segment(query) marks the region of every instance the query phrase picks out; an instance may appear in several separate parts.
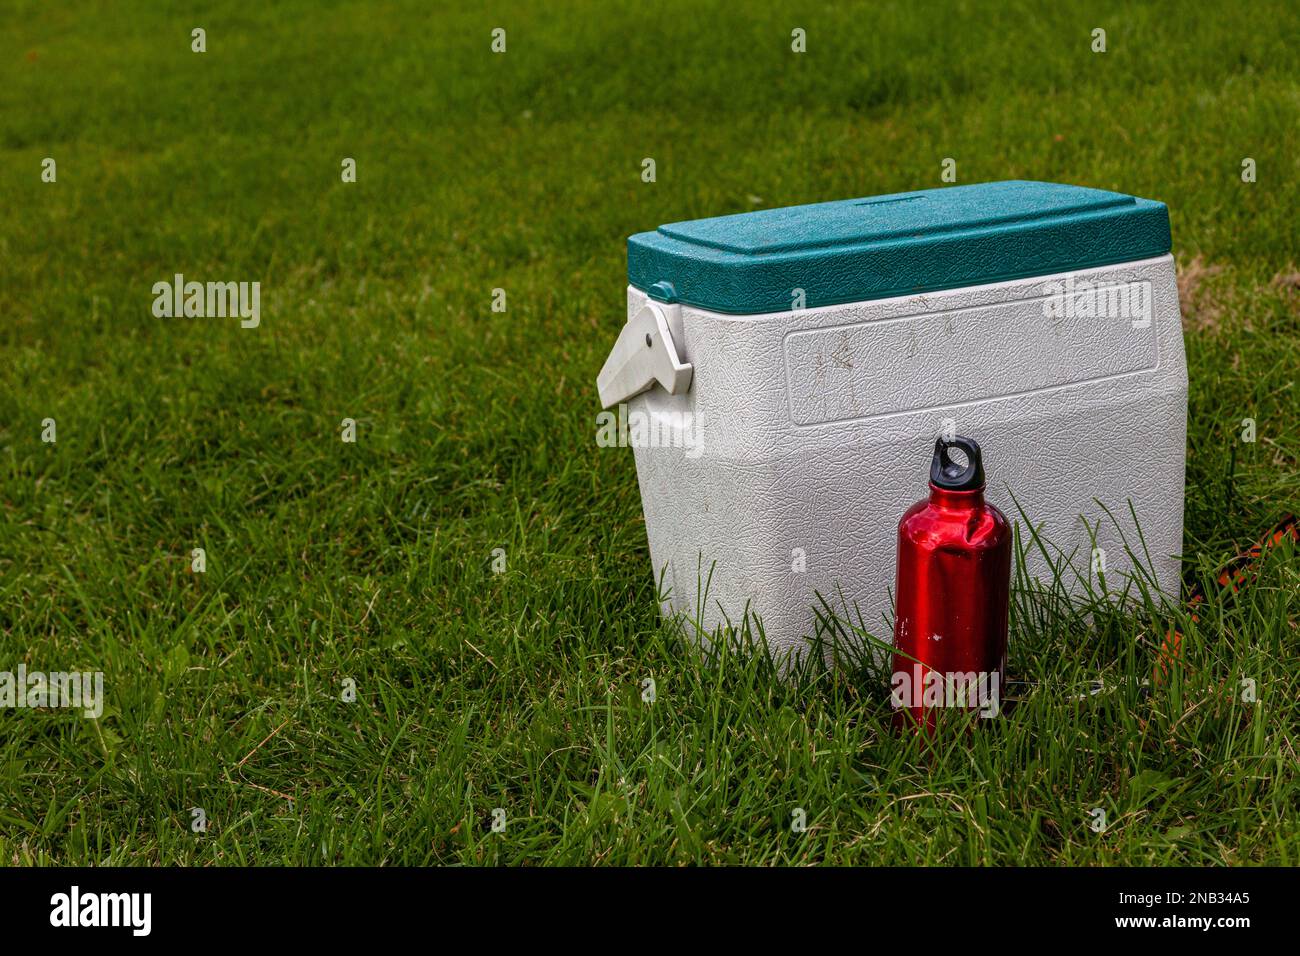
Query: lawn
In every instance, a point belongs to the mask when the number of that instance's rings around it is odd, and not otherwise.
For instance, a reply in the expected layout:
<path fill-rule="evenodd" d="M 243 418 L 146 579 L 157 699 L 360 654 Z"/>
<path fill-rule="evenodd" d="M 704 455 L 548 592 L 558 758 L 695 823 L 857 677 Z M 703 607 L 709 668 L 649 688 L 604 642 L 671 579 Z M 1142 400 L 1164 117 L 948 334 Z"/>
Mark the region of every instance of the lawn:
<path fill-rule="evenodd" d="M 946 12 L 907 2 L 744 10 L 736 4 L 538 4 L 481 12 L 463 3 L 10 3 L 0 25 L 0 670 L 103 670 L 106 702 L 97 720 L 64 710 L 0 709 L 0 862 L 22 864 L 682 864 L 1300 864 L 1300 566 L 1290 545 L 1272 551 L 1246 591 L 1224 596 L 1213 572 L 1300 504 L 1300 223 L 1300 9 L 1295 4 L 955 2 Z M 939 186 L 942 159 L 955 158 L 959 184 L 1020 177 L 1114 189 L 1168 203 L 1180 275 L 1190 382 L 1185 579 L 1209 594 L 1196 619 L 1144 611 L 1087 615 L 1026 591 L 1016 595 L 1009 669 L 1025 691 L 1006 719 L 929 746 L 888 731 L 887 687 L 869 666 L 778 681 L 761 656 L 699 660 L 658 617 L 631 451 L 597 447 L 595 375 L 624 317 L 625 237 L 665 221 Z M 180 273 L 191 279 L 261 282 L 260 326 L 229 318 L 157 318 L 152 285 Z M 1142 688 L 1168 626 L 1184 630 L 1184 663 L 1168 681 Z M 1076 701 L 1073 688 L 1100 678 L 1114 690 Z M 807 53 L 791 52 L 792 29 L 807 31 Z M 192 29 L 206 30 L 206 53 L 192 52 Z"/>

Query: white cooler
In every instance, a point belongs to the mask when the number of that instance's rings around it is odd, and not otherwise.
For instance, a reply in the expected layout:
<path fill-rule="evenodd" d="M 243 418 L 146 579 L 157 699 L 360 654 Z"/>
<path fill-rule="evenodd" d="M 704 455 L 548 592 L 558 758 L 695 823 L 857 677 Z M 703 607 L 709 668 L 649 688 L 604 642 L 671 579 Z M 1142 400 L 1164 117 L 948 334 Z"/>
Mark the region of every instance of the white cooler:
<path fill-rule="evenodd" d="M 633 445 L 653 567 L 667 614 L 682 614 L 689 632 L 710 639 L 752 614 L 778 657 L 807 647 L 827 607 L 887 643 L 891 638 L 897 520 L 925 493 L 933 441 L 944 430 L 974 437 L 983 447 L 989 499 L 1026 533 L 1028 517 L 1077 591 L 1103 571 L 1109 590 L 1122 592 L 1126 575 L 1141 574 L 1154 590 L 1176 598 L 1180 583 L 1187 381 L 1167 211 L 1161 203 L 1089 188 L 1033 182 L 1001 182 L 747 213 L 669 225 L 630 238 L 626 323 L 597 382 L 604 407 L 614 410 L 619 443 Z M 1033 577 L 1051 574 L 1046 560 L 1032 554 L 1026 569 Z M 1129 551 L 1143 557 L 1135 571 Z"/>

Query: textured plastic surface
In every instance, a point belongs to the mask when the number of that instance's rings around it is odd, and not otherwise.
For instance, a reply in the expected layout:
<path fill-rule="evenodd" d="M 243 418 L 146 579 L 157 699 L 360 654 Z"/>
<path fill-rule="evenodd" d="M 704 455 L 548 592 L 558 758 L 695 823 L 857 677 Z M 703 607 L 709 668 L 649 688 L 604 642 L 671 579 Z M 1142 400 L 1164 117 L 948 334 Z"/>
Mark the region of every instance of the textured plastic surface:
<path fill-rule="evenodd" d="M 636 234 L 628 240 L 628 283 L 653 297 L 718 312 L 742 314 L 789 310 L 799 289 L 808 307 L 870 300 L 1044 275 L 1160 256 L 1171 249 L 1168 213 L 1164 204 L 1107 191 L 1060 184 L 1007 181 L 768 210 L 664 225 L 654 232 Z"/>
<path fill-rule="evenodd" d="M 980 441 L 988 471 L 987 499 L 1025 531 L 1021 509 L 1073 566 L 1066 580 L 1089 579 L 1093 545 L 1083 515 L 1105 551 L 1107 582 L 1119 587 L 1130 568 L 1119 529 L 1142 554 L 1128 506 L 1135 510 L 1157 582 L 1171 597 L 1179 593 L 1182 534 L 1187 383 L 1173 259 L 1168 256 L 1046 277 L 802 311 L 733 316 L 682 306 L 678 346 L 695 371 L 691 390 L 673 397 L 656 387 L 629 402 L 627 411 L 649 417 L 661 437 L 657 447 L 635 447 L 636 462 L 655 576 L 669 592 L 664 611 L 680 611 L 709 630 L 729 619 L 738 623 L 747 608 L 762 617 L 768 641 L 778 652 L 800 648 L 814 632 L 822 599 L 888 644 L 897 519 L 927 491 L 927 466 L 936 436 L 949 428 Z M 1150 320 L 1082 316 L 1045 308 L 1045 297 L 1070 281 L 1146 294 Z M 628 287 L 628 315 L 638 311 L 646 294 Z M 1029 573 L 1046 574 L 1041 556 L 1033 554 Z"/>

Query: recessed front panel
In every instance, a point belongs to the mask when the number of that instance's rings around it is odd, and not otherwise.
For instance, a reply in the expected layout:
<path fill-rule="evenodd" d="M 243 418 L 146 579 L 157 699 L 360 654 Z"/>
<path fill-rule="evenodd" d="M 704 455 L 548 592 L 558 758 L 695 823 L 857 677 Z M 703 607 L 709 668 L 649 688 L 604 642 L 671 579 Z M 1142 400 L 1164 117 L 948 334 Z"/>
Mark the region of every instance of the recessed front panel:
<path fill-rule="evenodd" d="M 885 416 L 1019 396 L 1153 370 L 1159 365 L 1150 282 L 1136 282 L 1094 287 L 1057 282 L 1044 283 L 1045 294 L 988 307 L 958 308 L 849 325 L 794 332 L 786 336 L 784 346 L 790 421 L 800 425 Z"/>

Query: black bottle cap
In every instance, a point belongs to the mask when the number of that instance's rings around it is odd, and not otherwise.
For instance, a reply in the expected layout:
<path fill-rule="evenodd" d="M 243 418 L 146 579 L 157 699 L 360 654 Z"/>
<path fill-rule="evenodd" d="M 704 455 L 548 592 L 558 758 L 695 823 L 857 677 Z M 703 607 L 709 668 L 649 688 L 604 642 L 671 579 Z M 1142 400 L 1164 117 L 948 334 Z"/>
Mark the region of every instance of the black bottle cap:
<path fill-rule="evenodd" d="M 985 481 L 980 447 L 974 439 L 956 435 L 950 442 L 941 437 L 936 442 L 930 472 L 930 482 L 939 488 L 958 491 L 983 488 Z M 949 453 L 949 448 L 957 448 L 966 454 L 966 464 L 962 465 L 952 460 Z"/>

